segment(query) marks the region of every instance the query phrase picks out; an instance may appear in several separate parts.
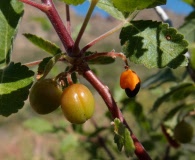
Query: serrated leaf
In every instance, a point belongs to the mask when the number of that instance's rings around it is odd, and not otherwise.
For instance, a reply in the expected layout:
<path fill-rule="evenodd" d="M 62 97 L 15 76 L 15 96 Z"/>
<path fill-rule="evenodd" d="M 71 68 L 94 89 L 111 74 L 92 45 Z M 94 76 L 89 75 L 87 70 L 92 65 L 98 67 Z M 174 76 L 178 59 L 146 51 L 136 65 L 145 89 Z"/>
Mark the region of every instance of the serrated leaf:
<path fill-rule="evenodd" d="M 129 57 L 132 62 L 142 64 L 149 68 L 162 68 L 166 66 L 172 68 L 176 68 L 179 66 L 187 66 L 187 59 L 184 55 L 187 50 L 188 43 L 184 40 L 182 35 L 178 33 L 174 28 L 169 28 L 167 24 L 164 24 L 160 22 L 153 21 L 147 20 L 149 21 L 133 21 L 129 24 L 123 28 L 120 34 L 121 44 L 123 47 L 123 51 L 127 57 Z"/>
<path fill-rule="evenodd" d="M 186 40 L 187 39 L 190 43 L 195 42 L 195 18 L 193 19 L 191 19 L 186 22 L 179 28 L 179 32 L 183 34 Z"/>
<path fill-rule="evenodd" d="M 87 0 L 59 0 L 69 5 L 76 5 L 74 6 L 81 4 L 85 2 Z"/>
<path fill-rule="evenodd" d="M 60 48 L 53 43 L 49 41 L 35 35 L 28 33 L 24 33 L 26 34 L 23 34 L 27 39 L 35 45 L 47 52 L 54 56 L 55 55 L 62 52 Z"/>
<path fill-rule="evenodd" d="M 23 14 L 23 4 L 20 2 L 16 0 L 0 0 L 0 68 L 4 68 L 10 61 L 12 49 L 13 42 L 18 28 L 19 22 Z"/>
<path fill-rule="evenodd" d="M 157 99 L 153 106 L 152 111 L 156 111 L 164 101 L 165 103 L 166 101 L 171 99 L 172 100 L 176 101 L 177 100 L 181 100 L 186 97 L 190 95 L 191 93 L 195 93 L 195 88 L 194 84 L 188 83 L 184 83 L 182 84 L 177 86 L 173 88 L 168 92 L 164 94 L 164 95 Z"/>
<path fill-rule="evenodd" d="M 143 82 L 142 83 L 142 88 L 148 87 L 152 85 L 152 88 L 159 87 L 159 85 L 160 85 L 166 82 L 171 81 L 176 81 L 177 79 L 174 75 L 171 69 L 170 68 L 166 68 L 166 69 L 161 70 L 156 73 L 155 74 L 151 76 Z"/>
<path fill-rule="evenodd" d="M 24 126 L 38 133 L 52 132 L 54 128 L 53 129 L 53 125 L 49 122 L 41 118 L 33 118 L 26 120 L 23 124 Z"/>
<path fill-rule="evenodd" d="M 112 0 L 99 0 L 98 5 L 97 3 L 97 7 L 98 7 L 110 14 L 111 16 L 117 19 L 121 20 L 125 20 L 125 18 L 122 12 L 120 11 L 116 8 L 114 6 L 112 2 Z"/>
<path fill-rule="evenodd" d="M 134 152 L 135 148 L 134 143 L 130 135 L 130 132 L 129 131 L 125 126 L 119 119 L 115 118 L 114 123 L 114 131 L 115 135 L 114 137 L 114 141 L 117 145 L 119 151 L 122 151 L 123 146 L 124 148 L 125 152 L 128 157 Z"/>
<path fill-rule="evenodd" d="M 104 65 L 105 64 L 109 64 L 115 62 L 115 58 L 114 58 L 107 56 L 99 56 L 100 57 L 95 56 L 94 58 L 87 61 L 89 64 L 100 64 Z M 86 56 L 90 55 L 93 56 L 93 54 L 92 52 L 86 52 L 85 54 Z M 94 56 L 96 54 L 96 53 L 95 52 Z M 98 56 L 98 52 L 97 54 Z"/>
<path fill-rule="evenodd" d="M 166 4 L 166 0 L 149 0 L 151 1 L 142 0 L 136 1 L 138 0 L 112 0 L 115 7 L 118 8 L 119 11 L 126 12 L 132 12 L 136 10 L 140 10 L 148 8 L 152 8 L 156 6 Z"/>
<path fill-rule="evenodd" d="M 39 77 L 38 77 L 40 80 L 45 78 L 51 70 L 56 63 L 62 56 L 63 55 L 65 54 L 61 53 L 60 54 L 56 54 L 55 56 L 50 59 L 44 60 L 47 61 L 48 60 L 47 64 L 45 65 L 44 70 L 42 74 L 39 74 Z"/>
<path fill-rule="evenodd" d="M 24 106 L 24 101 L 28 98 L 29 90 L 33 82 L 33 78 L 34 72 L 29 70 L 26 66 L 24 66 L 19 63 L 14 64 L 12 61 L 4 70 L 0 70 L 0 115 L 7 116 L 12 115 L 10 114 L 15 113 Z"/>

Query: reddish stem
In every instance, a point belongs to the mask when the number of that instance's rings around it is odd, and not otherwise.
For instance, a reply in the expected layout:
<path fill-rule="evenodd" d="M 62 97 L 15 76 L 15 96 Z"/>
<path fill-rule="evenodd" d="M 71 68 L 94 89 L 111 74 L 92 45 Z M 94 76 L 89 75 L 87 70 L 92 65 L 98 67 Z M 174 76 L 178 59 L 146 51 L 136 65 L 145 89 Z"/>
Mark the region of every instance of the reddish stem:
<path fill-rule="evenodd" d="M 117 118 L 120 119 L 121 122 L 125 124 L 129 131 L 130 131 L 132 139 L 133 139 L 135 147 L 135 153 L 140 160 L 151 160 L 150 156 L 148 154 L 145 150 L 141 143 L 140 143 L 136 137 L 133 133 L 131 129 L 128 125 L 121 112 L 117 106 L 117 105 L 112 96 L 110 92 L 108 87 L 102 84 L 100 80 L 95 76 L 91 70 L 88 70 L 84 72 L 83 75 L 93 86 L 99 93 L 105 102 L 107 106 L 113 117 L 113 118 Z"/>
<path fill-rule="evenodd" d="M 65 5 L 66 11 L 66 20 L 67 24 L 66 27 L 67 25 L 67 30 L 71 36 L 71 28 L 70 15 L 70 10 L 69 5 Z"/>
<path fill-rule="evenodd" d="M 73 56 L 72 49 L 74 45 L 74 42 L 72 38 L 68 32 L 61 19 L 52 1 L 53 0 L 42 0 L 43 3 L 48 5 L 50 6 L 48 11 L 46 12 L 45 12 L 51 22 L 63 44 L 69 56 Z"/>

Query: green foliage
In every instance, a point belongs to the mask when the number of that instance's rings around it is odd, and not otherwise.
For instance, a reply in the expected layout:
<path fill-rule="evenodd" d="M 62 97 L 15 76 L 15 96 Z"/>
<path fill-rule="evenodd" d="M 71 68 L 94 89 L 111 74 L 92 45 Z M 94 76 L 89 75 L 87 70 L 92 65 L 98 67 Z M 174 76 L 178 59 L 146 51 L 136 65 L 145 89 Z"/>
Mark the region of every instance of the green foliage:
<path fill-rule="evenodd" d="M 24 101 L 28 98 L 29 90 L 33 82 L 33 77 L 34 73 L 27 68 L 28 67 L 22 65 L 19 63 L 14 64 L 12 61 L 5 69 L 1 70 L 0 71 L 0 115 L 7 116 L 12 115 L 10 114 L 15 113 L 24 106 Z"/>
<path fill-rule="evenodd" d="M 51 58 L 49 58 L 49 57 L 43 60 L 41 64 L 40 62 L 39 69 L 39 78 L 44 79 L 48 74 L 54 66 L 59 59 L 65 54 L 62 53 L 58 53 L 60 54 L 57 54 Z M 40 72 L 40 68 L 41 70 L 44 72 Z"/>
<path fill-rule="evenodd" d="M 26 34 L 23 34 L 27 39 L 35 45 L 47 52 L 51 54 L 51 55 L 55 55 L 62 52 L 60 48 L 53 43 L 49 41 L 35 35 L 28 33 L 24 33 Z"/>
<path fill-rule="evenodd" d="M 41 26 L 44 31 L 50 31 L 52 26 L 51 27 L 51 23 L 47 20 L 49 19 L 45 19 L 45 17 L 39 17 L 41 16 L 37 17 L 34 17 L 31 19 L 37 23 L 40 23 Z"/>
<path fill-rule="evenodd" d="M 42 133 L 51 132 L 55 129 L 54 128 L 52 124 L 46 120 L 41 118 L 32 118 L 27 120 L 22 124 L 25 126 L 25 127 L 30 129 L 38 133 Z"/>
<path fill-rule="evenodd" d="M 62 1 L 67 4 L 70 5 L 78 5 L 83 3 L 87 0 L 59 0 Z"/>
<path fill-rule="evenodd" d="M 162 24 L 161 22 L 147 21 L 133 21 L 123 28 L 120 35 L 121 43 L 124 53 L 129 57 L 132 62 L 142 64 L 149 68 L 162 68 L 166 66 L 172 68 L 176 68 L 179 66 L 187 66 L 187 60 L 184 55 L 187 50 L 188 43 L 184 40 L 182 35 L 178 33 L 175 29 L 169 28 L 167 24 Z"/>
<path fill-rule="evenodd" d="M 171 89 L 169 92 L 165 93 L 162 97 L 158 98 L 156 102 L 154 104 L 152 111 L 153 111 L 157 110 L 160 105 L 164 102 L 169 101 L 167 100 L 177 101 L 182 100 L 193 93 L 195 93 L 195 88 L 194 84 L 190 83 L 183 83 L 179 85 L 172 88 Z"/>
<path fill-rule="evenodd" d="M 142 0 L 136 1 L 138 0 L 112 0 L 114 5 L 119 11 L 126 12 L 132 12 L 136 10 L 141 10 L 147 8 L 152 8 L 156 6 L 166 4 L 166 0 L 152 0 L 148 1 Z"/>
<path fill-rule="evenodd" d="M 194 71 L 195 69 L 195 43 L 193 43 L 189 46 L 190 58 L 190 68 L 191 66 Z"/>
<path fill-rule="evenodd" d="M 114 134 L 115 132 L 114 140 L 117 145 L 117 146 L 120 152 L 121 151 L 122 151 L 123 146 L 124 147 L 125 153 L 128 157 L 131 156 L 135 149 L 135 147 L 129 131 L 119 119 L 115 119 L 114 122 Z"/>
<path fill-rule="evenodd" d="M 142 88 L 148 87 L 153 88 L 157 87 L 162 84 L 166 82 L 174 81 L 178 80 L 177 79 L 173 73 L 173 72 L 170 68 L 167 68 L 163 69 L 159 71 L 155 74 L 147 78 L 142 84 Z"/>
<path fill-rule="evenodd" d="M 125 17 L 121 11 L 120 11 L 116 8 L 114 6 L 112 2 L 112 0 L 99 0 L 98 5 L 97 3 L 97 7 L 98 7 L 105 11 L 115 18 L 121 20 L 125 20 Z"/>
<path fill-rule="evenodd" d="M 53 57 L 48 57 L 44 58 L 39 64 L 38 69 L 37 71 L 38 75 L 42 76 L 46 67 L 48 63 L 51 59 Z"/>
<path fill-rule="evenodd" d="M 195 18 L 193 19 L 192 19 L 188 21 L 187 21 L 179 28 L 179 32 L 181 32 L 184 36 L 186 40 L 191 43 L 195 41 Z"/>
<path fill-rule="evenodd" d="M 79 145 L 77 137 L 74 135 L 69 135 L 63 139 L 61 143 L 61 147 L 60 147 L 62 152 L 66 152 L 72 149 L 73 148 L 77 147 Z"/>
<path fill-rule="evenodd" d="M 10 59 L 12 51 L 12 47 L 15 36 L 17 32 L 19 22 L 23 14 L 23 4 L 17 0 L 1 0 L 0 3 L 0 68 L 2 68 L 6 66 L 10 61 Z"/>

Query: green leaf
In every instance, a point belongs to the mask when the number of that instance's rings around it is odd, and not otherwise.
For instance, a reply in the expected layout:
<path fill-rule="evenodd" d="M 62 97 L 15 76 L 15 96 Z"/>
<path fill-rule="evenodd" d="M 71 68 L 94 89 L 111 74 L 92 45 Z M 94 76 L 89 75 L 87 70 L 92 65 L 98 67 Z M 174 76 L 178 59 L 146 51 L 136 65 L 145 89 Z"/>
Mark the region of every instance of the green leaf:
<path fill-rule="evenodd" d="M 46 66 L 52 57 L 47 57 L 45 58 L 39 63 L 38 70 L 37 72 L 39 77 L 43 76 L 44 71 Z M 39 79 L 39 78 L 38 77 L 38 79 Z"/>
<path fill-rule="evenodd" d="M 21 18 L 23 14 L 23 4 L 17 0 L 0 0 L 0 68 L 4 68 L 10 61 L 12 50 L 13 41 L 17 32 L 18 26 Z"/>
<path fill-rule="evenodd" d="M 190 112 L 194 111 L 195 105 L 194 103 L 188 103 L 190 104 L 183 103 L 185 104 L 181 104 L 176 106 L 168 112 L 167 113 L 163 118 L 161 122 L 159 123 L 163 124 L 161 123 L 167 124 L 165 125 L 172 127 L 173 129 L 178 122 L 179 119 L 179 121 L 181 120 Z"/>
<path fill-rule="evenodd" d="M 138 0 L 140 1 L 136 0 L 112 0 L 115 7 L 118 8 L 119 11 L 126 12 L 132 12 L 136 10 L 140 10 L 148 8 L 152 8 L 156 6 L 166 4 L 166 0 L 149 0 L 151 1 L 143 0 Z"/>
<path fill-rule="evenodd" d="M 169 100 L 178 101 L 178 100 L 182 100 L 188 96 L 192 93 L 195 93 L 195 88 L 194 84 L 190 83 L 184 83 L 179 85 L 175 87 L 174 87 L 168 92 L 164 94 L 164 95 L 157 99 L 153 106 L 152 111 L 156 111 L 160 106 L 163 102 L 165 102 Z"/>
<path fill-rule="evenodd" d="M 0 70 L 0 115 L 7 116 L 12 115 L 10 114 L 15 113 L 24 106 L 24 101 L 28 98 L 29 90 L 33 82 L 33 78 L 34 72 L 29 70 L 26 66 L 24 66 L 19 63 L 14 64 L 12 61 L 4 70 Z"/>
<path fill-rule="evenodd" d="M 130 135 L 130 133 L 128 129 L 126 128 L 125 127 L 124 138 L 124 148 L 126 156 L 129 157 L 132 155 L 133 155 L 135 148 L 134 143 Z"/>
<path fill-rule="evenodd" d="M 193 6 L 194 8 L 195 6 L 195 1 L 193 0 L 182 0 L 185 2 Z"/>
<path fill-rule="evenodd" d="M 121 20 L 125 20 L 125 18 L 123 14 L 124 13 L 120 11 L 116 8 L 114 6 L 112 2 L 112 0 L 99 0 L 98 5 L 97 3 L 97 7 L 98 7 L 110 14 L 111 16 L 117 19 Z"/>
<path fill-rule="evenodd" d="M 66 136 L 61 142 L 61 144 L 60 149 L 62 153 L 66 152 L 72 149 L 77 147 L 79 145 L 79 141 L 76 135 L 72 135 L 70 134 Z"/>
<path fill-rule="evenodd" d="M 195 19 L 195 11 L 191 12 L 186 18 L 185 16 L 185 21 L 190 21 L 191 19 Z"/>
<path fill-rule="evenodd" d="M 167 24 L 163 24 L 160 22 L 153 21 L 147 20 L 149 21 L 133 21 L 129 24 L 123 28 L 120 34 L 121 44 L 123 47 L 123 52 L 129 57 L 131 62 L 142 64 L 149 68 L 162 68 L 166 66 L 172 68 L 176 68 L 179 66 L 187 66 L 187 59 L 184 55 L 187 50 L 188 43 L 184 40 L 182 35 L 178 33 L 174 28 L 169 28 Z"/>
<path fill-rule="evenodd" d="M 182 105 L 179 105 L 175 107 L 168 112 L 163 119 L 163 123 L 165 121 L 171 120 L 169 119 L 173 119 L 173 118 L 184 106 L 184 104 L 180 104 Z"/>
<path fill-rule="evenodd" d="M 114 58 L 107 56 L 98 56 L 98 55 L 98 53 L 94 53 L 93 55 L 93 52 L 86 52 L 85 55 L 88 56 L 89 55 L 90 56 L 97 55 L 97 56 L 94 56 L 94 58 L 89 60 L 88 61 L 89 64 L 100 64 L 104 65 L 105 64 L 109 64 L 115 62 L 115 58 Z"/>
<path fill-rule="evenodd" d="M 135 148 L 134 143 L 130 135 L 130 132 L 129 131 L 125 126 L 119 119 L 115 118 L 114 123 L 114 131 L 115 135 L 114 137 L 114 141 L 117 145 L 119 151 L 122 151 L 123 146 L 124 148 L 125 152 L 128 157 L 134 152 Z"/>
<path fill-rule="evenodd" d="M 174 75 L 171 69 L 170 68 L 166 68 L 164 69 L 159 71 L 153 75 L 151 76 L 142 83 L 142 88 L 148 87 L 151 86 L 153 87 L 151 88 L 160 87 L 158 86 L 166 82 L 171 81 L 176 81 L 177 79 Z"/>
<path fill-rule="evenodd" d="M 179 32 L 183 34 L 186 40 L 187 39 L 190 43 L 195 42 L 195 18 L 193 19 L 192 19 L 186 22 L 179 28 Z"/>
<path fill-rule="evenodd" d="M 129 98 L 127 98 L 123 100 L 122 103 L 124 107 L 123 106 L 122 111 L 125 111 L 123 112 L 127 111 L 131 112 L 133 116 L 134 116 L 136 121 L 139 125 L 144 131 L 151 131 L 151 125 L 149 121 L 146 117 L 144 113 L 142 105 L 134 99 L 129 100 Z"/>
<path fill-rule="evenodd" d="M 35 35 L 28 33 L 24 33 L 26 34 L 23 34 L 27 39 L 35 45 L 39 47 L 45 51 L 49 53 L 54 56 L 55 55 L 62 52 L 60 48 L 53 43 L 49 41 Z"/>
<path fill-rule="evenodd" d="M 35 22 L 40 24 L 42 29 L 45 31 L 50 32 L 52 27 L 50 22 L 47 18 L 43 17 L 40 17 L 40 15 L 37 17 L 32 17 L 32 20 L 35 21 Z"/>
<path fill-rule="evenodd" d="M 32 118 L 27 120 L 22 124 L 25 126 L 25 127 L 31 129 L 36 132 L 39 133 L 52 132 L 53 130 L 54 129 L 52 124 L 44 119 L 40 118 Z"/>
<path fill-rule="evenodd" d="M 48 57 L 48 59 L 44 59 L 41 64 L 42 66 L 40 67 L 43 67 L 43 63 L 46 64 L 44 68 L 44 70 L 42 74 L 39 74 L 39 78 L 42 79 L 44 79 L 48 74 L 56 63 L 64 54 L 65 53 L 59 53 L 61 54 L 57 54 L 53 57 L 49 59 Z M 45 63 L 46 61 L 47 63 L 48 64 Z"/>
<path fill-rule="evenodd" d="M 87 0 L 59 0 L 69 5 L 76 5 L 74 6 L 81 4 L 85 2 Z"/>

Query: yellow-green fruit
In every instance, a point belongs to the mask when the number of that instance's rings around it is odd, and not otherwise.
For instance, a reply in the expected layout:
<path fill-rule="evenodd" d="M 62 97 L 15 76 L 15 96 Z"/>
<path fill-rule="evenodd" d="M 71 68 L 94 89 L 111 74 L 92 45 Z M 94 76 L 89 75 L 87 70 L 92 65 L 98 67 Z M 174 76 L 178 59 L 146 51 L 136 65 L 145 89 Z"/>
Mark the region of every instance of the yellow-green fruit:
<path fill-rule="evenodd" d="M 62 91 L 58 86 L 57 82 L 51 79 L 46 79 L 38 81 L 37 81 L 33 86 L 30 91 L 29 99 L 31 107 L 38 113 L 41 114 L 46 114 L 50 113 L 55 110 L 60 106 L 60 101 L 62 93 Z"/>
<path fill-rule="evenodd" d="M 176 126 L 174 130 L 174 135 L 175 139 L 179 141 L 181 143 L 188 143 L 192 140 L 193 136 L 193 127 L 188 123 L 183 120 L 184 121 L 179 122 Z"/>
<path fill-rule="evenodd" d="M 91 118 L 94 112 L 94 108 L 95 104 L 94 98 L 92 94 L 89 89 L 85 86 L 81 84 L 73 84 L 64 89 L 61 99 L 61 104 L 62 110 L 64 114 L 68 121 L 75 124 L 81 124 L 88 120 L 90 118 Z"/>

